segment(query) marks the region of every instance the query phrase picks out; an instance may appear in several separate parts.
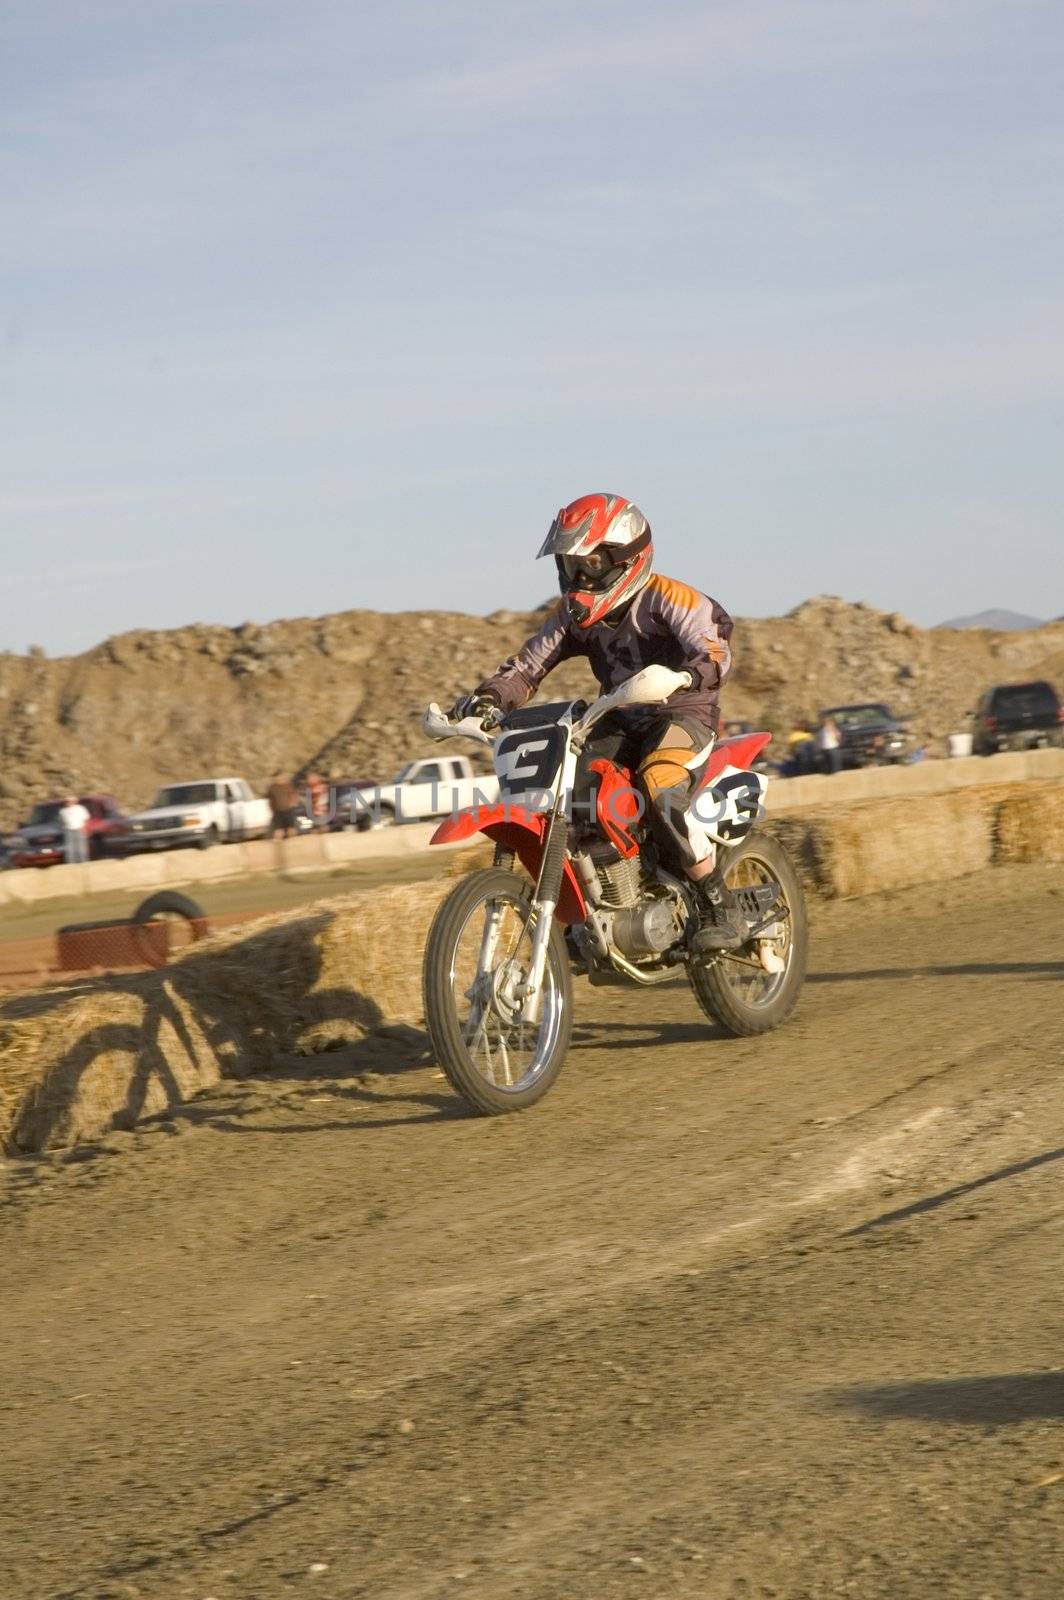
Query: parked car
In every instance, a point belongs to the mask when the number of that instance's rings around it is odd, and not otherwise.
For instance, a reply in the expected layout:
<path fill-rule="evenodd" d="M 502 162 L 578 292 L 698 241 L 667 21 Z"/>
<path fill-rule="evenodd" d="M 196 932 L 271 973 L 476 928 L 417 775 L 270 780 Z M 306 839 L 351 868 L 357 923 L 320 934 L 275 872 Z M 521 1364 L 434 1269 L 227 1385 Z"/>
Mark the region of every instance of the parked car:
<path fill-rule="evenodd" d="M 28 818 L 8 841 L 8 865 L 14 868 L 51 866 L 63 862 L 63 830 L 58 817 L 65 801 L 61 798 L 38 803 Z M 80 795 L 80 802 L 89 812 L 86 834 L 90 859 L 98 859 L 104 855 L 124 853 L 130 830 L 130 819 L 121 811 L 112 795 Z"/>
<path fill-rule="evenodd" d="M 906 760 L 908 753 L 908 740 L 904 725 L 884 703 L 862 703 L 826 708 L 820 712 L 820 719 L 833 718 L 841 736 L 842 768 L 846 769 L 897 764 Z"/>
<path fill-rule="evenodd" d="M 186 847 L 206 848 L 214 844 L 265 836 L 269 832 L 272 816 L 268 800 L 256 797 L 245 779 L 229 777 L 168 785 L 159 791 L 149 808 L 130 817 L 127 848 L 137 851 Z"/>
<path fill-rule="evenodd" d="M 492 803 L 499 797 L 499 782 L 494 774 L 476 773 L 468 757 L 422 759 L 408 763 L 390 784 L 370 785 L 352 792 L 352 809 L 356 827 L 364 831 L 374 827 L 447 816 L 479 802 Z"/>
<path fill-rule="evenodd" d="M 1064 745 L 1064 709 L 1057 693 L 1049 683 L 1041 680 L 1027 683 L 995 686 L 983 695 L 971 717 L 973 721 L 973 753 L 985 756 L 1000 751 Z"/>
<path fill-rule="evenodd" d="M 329 831 L 338 832 L 358 827 L 358 810 L 354 799 L 355 795 L 376 787 L 371 780 L 333 780 L 328 784 L 327 823 Z"/>

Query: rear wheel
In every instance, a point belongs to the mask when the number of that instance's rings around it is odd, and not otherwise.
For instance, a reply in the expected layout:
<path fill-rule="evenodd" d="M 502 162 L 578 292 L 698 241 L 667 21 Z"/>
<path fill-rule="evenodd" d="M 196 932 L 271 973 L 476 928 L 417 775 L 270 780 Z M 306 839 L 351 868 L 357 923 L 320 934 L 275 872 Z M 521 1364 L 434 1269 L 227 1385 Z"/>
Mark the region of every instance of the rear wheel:
<path fill-rule="evenodd" d="M 734 1035 L 751 1036 L 778 1028 L 792 1013 L 803 985 L 807 960 L 808 926 L 803 889 L 794 864 L 784 847 L 773 837 L 755 832 L 721 858 L 721 869 L 728 887 L 734 890 L 777 884 L 782 915 L 767 931 L 772 937 L 751 941 L 737 950 L 720 952 L 709 964 L 688 963 L 688 976 L 702 1010 Z M 763 944 L 766 958 L 760 957 Z"/>
<path fill-rule="evenodd" d="M 427 939 L 423 973 L 425 1016 L 437 1060 L 453 1087 L 477 1113 L 493 1115 L 524 1109 L 543 1096 L 559 1076 L 569 1047 L 572 1023 L 571 972 L 560 924 L 552 924 L 538 1018 L 524 1021 L 515 989 L 527 976 L 534 929 L 529 881 L 514 873 L 494 868 L 470 874 L 460 880 L 438 909 Z"/>

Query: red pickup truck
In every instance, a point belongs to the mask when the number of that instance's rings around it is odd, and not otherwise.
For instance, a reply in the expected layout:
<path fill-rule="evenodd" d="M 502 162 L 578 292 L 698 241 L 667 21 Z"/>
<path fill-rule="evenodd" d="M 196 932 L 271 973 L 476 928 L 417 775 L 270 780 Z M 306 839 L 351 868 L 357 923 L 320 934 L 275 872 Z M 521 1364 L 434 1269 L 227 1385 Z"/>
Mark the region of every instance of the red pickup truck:
<path fill-rule="evenodd" d="M 44 867 L 63 862 L 63 830 L 58 816 L 65 802 L 59 799 L 36 804 L 27 822 L 21 824 L 9 843 L 8 863 L 12 867 Z M 106 854 L 121 854 L 123 841 L 129 832 L 128 820 L 111 795 L 82 795 L 79 802 L 91 813 L 86 828 L 90 860 Z"/>

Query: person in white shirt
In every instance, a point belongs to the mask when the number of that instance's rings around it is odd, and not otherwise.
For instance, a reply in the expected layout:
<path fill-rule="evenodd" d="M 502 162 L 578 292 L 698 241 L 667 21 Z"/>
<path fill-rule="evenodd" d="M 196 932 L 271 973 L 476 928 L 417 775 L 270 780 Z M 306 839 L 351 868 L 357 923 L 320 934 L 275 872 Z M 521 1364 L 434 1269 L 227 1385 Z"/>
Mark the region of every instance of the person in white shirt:
<path fill-rule="evenodd" d="M 60 810 L 59 817 L 64 836 L 64 859 L 67 864 L 87 862 L 89 858 L 86 826 L 90 819 L 90 811 L 74 796 L 68 796 Z"/>
<path fill-rule="evenodd" d="M 824 770 L 828 773 L 834 774 L 840 771 L 842 758 L 840 732 L 837 724 L 831 716 L 822 719 L 817 732 L 816 739 Z"/>

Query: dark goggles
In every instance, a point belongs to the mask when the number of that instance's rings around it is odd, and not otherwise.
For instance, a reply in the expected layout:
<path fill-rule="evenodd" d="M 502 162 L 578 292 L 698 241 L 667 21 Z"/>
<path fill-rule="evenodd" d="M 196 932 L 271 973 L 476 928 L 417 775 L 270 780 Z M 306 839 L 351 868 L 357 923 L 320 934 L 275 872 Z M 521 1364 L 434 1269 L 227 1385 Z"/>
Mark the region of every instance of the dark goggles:
<path fill-rule="evenodd" d="M 572 585 L 583 587 L 591 591 L 608 587 L 624 569 L 625 563 L 616 547 L 601 546 L 586 554 L 558 557 L 567 579 Z"/>

